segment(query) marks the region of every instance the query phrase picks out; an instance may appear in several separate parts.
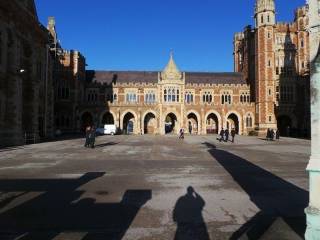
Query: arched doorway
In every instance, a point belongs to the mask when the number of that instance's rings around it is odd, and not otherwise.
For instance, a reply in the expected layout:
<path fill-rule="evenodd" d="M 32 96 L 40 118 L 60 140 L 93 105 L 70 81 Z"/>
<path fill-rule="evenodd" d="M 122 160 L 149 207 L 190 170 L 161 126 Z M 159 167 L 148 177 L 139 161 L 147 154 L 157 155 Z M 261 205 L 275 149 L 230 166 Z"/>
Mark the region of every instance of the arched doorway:
<path fill-rule="evenodd" d="M 198 120 L 197 116 L 193 113 L 189 113 L 187 117 L 188 121 L 187 122 L 187 130 L 189 134 L 191 131 L 191 134 L 197 134 L 198 132 Z"/>
<path fill-rule="evenodd" d="M 291 136 L 292 128 L 292 121 L 290 117 L 286 115 L 282 115 L 277 118 L 277 126 L 280 132 L 280 135 L 283 136 L 287 136 L 287 137 Z"/>
<path fill-rule="evenodd" d="M 215 113 L 211 113 L 207 116 L 206 123 L 206 133 L 209 134 L 217 134 L 219 130 L 219 125 L 218 118 Z"/>
<path fill-rule="evenodd" d="M 176 128 L 177 118 L 175 114 L 171 113 L 170 113 L 166 116 L 165 121 L 165 134 L 175 133 L 176 132 Z"/>
<path fill-rule="evenodd" d="M 123 119 L 123 130 L 125 134 L 133 134 L 134 132 L 134 128 L 135 118 L 133 114 L 129 112 L 127 113 L 126 114 Z"/>
<path fill-rule="evenodd" d="M 103 116 L 101 122 L 102 125 L 110 125 L 114 124 L 114 119 L 113 115 L 109 112 L 106 112 Z"/>
<path fill-rule="evenodd" d="M 156 130 L 157 125 L 157 121 L 155 115 L 153 113 L 149 113 L 145 116 L 144 121 L 144 133 L 147 134 L 154 134 Z"/>
<path fill-rule="evenodd" d="M 93 124 L 93 117 L 91 113 L 90 112 L 86 112 L 82 114 L 81 121 L 81 130 L 84 131 L 86 130 L 84 129 L 88 126 L 92 126 Z"/>
<path fill-rule="evenodd" d="M 235 129 L 236 133 L 239 134 L 239 120 L 236 114 L 232 113 L 228 116 L 227 121 L 227 126 L 226 126 L 229 130 L 229 131 L 233 129 Z"/>

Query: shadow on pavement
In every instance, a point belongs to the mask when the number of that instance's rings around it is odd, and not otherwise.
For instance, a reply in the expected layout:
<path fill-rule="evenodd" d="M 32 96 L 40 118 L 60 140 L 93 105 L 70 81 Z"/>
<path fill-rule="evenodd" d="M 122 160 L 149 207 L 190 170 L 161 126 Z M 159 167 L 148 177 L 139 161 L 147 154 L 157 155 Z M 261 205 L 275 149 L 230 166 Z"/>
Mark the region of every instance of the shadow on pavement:
<path fill-rule="evenodd" d="M 239 239 L 243 234 L 247 234 L 248 239 L 257 239 L 262 236 L 277 219 L 281 218 L 289 227 L 292 230 L 302 238 L 303 238 L 306 226 L 306 221 L 304 211 L 308 204 L 308 192 L 254 164 L 240 157 L 226 151 L 217 149 L 213 144 L 207 142 L 202 143 L 207 146 L 209 152 L 216 161 L 225 168 L 233 178 L 249 196 L 251 201 L 260 209 L 260 211 L 232 235 L 231 239 Z M 288 171 L 290 171 L 290 166 L 288 166 Z"/>
<path fill-rule="evenodd" d="M 108 143 L 104 143 L 95 145 L 95 148 L 101 148 L 109 146 L 111 146 L 119 144 L 120 143 L 112 142 L 106 142 Z"/>
<path fill-rule="evenodd" d="M 97 203 L 95 198 L 86 198 L 78 201 L 84 192 L 76 189 L 87 183 L 105 175 L 99 172 L 88 173 L 77 179 L 49 180 L 51 179 L 11 180 L 0 180 L 0 192 L 40 192 L 40 195 L 0 214 L 0 240 L 11 240 L 15 239 L 24 240 L 51 240 L 63 232 L 83 232 L 87 233 L 82 239 L 86 240 L 111 239 L 120 240 L 124 235 L 142 206 L 151 199 L 152 195 L 151 190 L 127 190 L 124 194 L 120 202 L 110 203 Z M 3 210 L 3 204 L 0 210 Z"/>
<path fill-rule="evenodd" d="M 203 218 L 202 212 L 205 205 L 205 201 L 203 199 L 190 185 L 187 189 L 187 193 L 179 198 L 176 203 L 173 212 L 173 221 L 177 224 L 177 228 L 174 240 L 209 240 L 209 236 L 206 225 Z"/>

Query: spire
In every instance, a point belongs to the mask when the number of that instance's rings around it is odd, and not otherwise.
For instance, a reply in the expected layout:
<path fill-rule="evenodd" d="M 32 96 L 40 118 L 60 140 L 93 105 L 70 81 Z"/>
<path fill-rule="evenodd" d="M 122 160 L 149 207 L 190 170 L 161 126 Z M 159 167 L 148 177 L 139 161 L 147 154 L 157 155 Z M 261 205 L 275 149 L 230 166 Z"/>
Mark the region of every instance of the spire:
<path fill-rule="evenodd" d="M 177 66 L 174 60 L 173 56 L 173 52 L 171 49 L 170 53 L 170 57 L 169 61 L 167 65 L 163 71 L 162 74 L 162 78 L 165 79 L 181 79 L 182 75 Z"/>

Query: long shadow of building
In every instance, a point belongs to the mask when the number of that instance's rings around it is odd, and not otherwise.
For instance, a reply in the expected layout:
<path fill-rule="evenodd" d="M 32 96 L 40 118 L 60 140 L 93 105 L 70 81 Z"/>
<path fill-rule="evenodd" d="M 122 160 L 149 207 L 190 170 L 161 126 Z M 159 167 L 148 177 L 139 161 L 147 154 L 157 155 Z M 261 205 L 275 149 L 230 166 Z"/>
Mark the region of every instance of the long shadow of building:
<path fill-rule="evenodd" d="M 306 226 L 306 221 L 304 211 L 308 204 L 308 192 L 262 168 L 252 163 L 245 159 L 223 150 L 220 150 L 210 143 L 205 142 L 204 145 L 208 147 L 208 151 L 212 156 L 231 176 L 248 195 L 250 200 L 261 210 L 232 235 L 231 239 L 239 239 L 242 235 L 246 234 L 249 239 L 259 239 L 269 228 L 276 220 L 282 219 L 290 228 L 290 229 L 303 238 Z"/>
<path fill-rule="evenodd" d="M 151 199 L 151 190 L 127 190 L 124 194 L 120 202 L 110 203 L 97 203 L 95 199 L 89 198 L 78 200 L 84 192 L 77 189 L 87 183 L 105 175 L 99 172 L 95 173 L 87 173 L 78 179 L 60 180 L 39 179 L 21 180 L 0 180 L 0 192 L 22 192 L 16 198 L 20 197 L 24 194 L 32 192 L 44 192 L 38 196 L 0 214 L 0 239 L 13 240 L 17 238 L 24 240 L 52 240 L 61 233 L 70 231 L 86 233 L 83 239 L 122 239 L 140 209 L 147 201 Z M 15 199 L 13 198 L 2 204 L 2 209 Z"/>

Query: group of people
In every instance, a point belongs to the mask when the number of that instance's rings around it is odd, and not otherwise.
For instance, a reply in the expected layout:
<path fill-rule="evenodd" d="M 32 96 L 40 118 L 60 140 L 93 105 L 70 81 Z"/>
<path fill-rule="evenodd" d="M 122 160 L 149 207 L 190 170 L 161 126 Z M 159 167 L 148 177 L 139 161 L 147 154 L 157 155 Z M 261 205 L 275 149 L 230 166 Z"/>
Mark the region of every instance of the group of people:
<path fill-rule="evenodd" d="M 92 148 L 96 147 L 95 146 L 96 130 L 94 126 L 87 126 L 85 130 L 85 134 L 86 138 L 85 144 L 84 146 L 88 148 L 90 147 Z"/>
<path fill-rule="evenodd" d="M 280 138 L 280 134 L 279 129 L 275 130 L 268 128 L 267 131 L 266 140 L 269 141 L 273 141 L 275 137 L 278 141 Z"/>
<path fill-rule="evenodd" d="M 219 135 L 220 135 L 219 141 L 222 142 L 222 141 L 227 142 L 229 141 L 229 135 L 231 135 L 231 142 L 234 143 L 234 139 L 235 139 L 236 132 L 234 128 L 229 132 L 229 129 L 228 128 L 224 130 L 223 128 L 222 128 Z"/>

